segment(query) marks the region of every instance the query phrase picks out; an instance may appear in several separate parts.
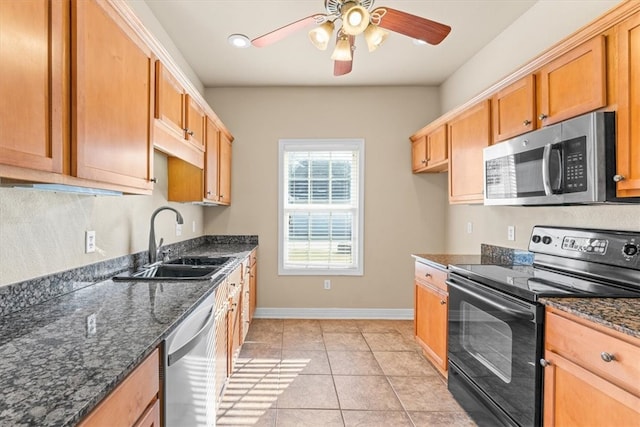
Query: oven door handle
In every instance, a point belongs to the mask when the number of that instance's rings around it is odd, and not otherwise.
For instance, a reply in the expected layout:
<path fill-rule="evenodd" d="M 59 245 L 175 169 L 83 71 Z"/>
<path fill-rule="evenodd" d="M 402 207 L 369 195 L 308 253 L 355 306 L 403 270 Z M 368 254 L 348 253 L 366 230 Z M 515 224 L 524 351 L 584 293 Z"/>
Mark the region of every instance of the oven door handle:
<path fill-rule="evenodd" d="M 470 290 L 465 287 L 447 280 L 446 283 L 447 285 L 456 289 L 493 307 L 510 315 L 514 317 L 522 318 L 528 320 L 535 320 L 535 314 L 525 310 L 519 310 L 508 307 L 505 305 L 495 301 L 477 292 Z"/>

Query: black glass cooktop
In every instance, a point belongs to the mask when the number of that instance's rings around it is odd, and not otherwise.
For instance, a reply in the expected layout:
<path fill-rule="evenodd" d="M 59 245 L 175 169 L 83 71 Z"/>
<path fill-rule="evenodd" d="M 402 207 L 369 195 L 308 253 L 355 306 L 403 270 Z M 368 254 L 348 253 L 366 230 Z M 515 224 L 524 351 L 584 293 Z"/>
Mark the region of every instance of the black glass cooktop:
<path fill-rule="evenodd" d="M 600 282 L 550 270 L 533 266 L 514 266 L 483 264 L 450 265 L 450 272 L 462 276 L 490 287 L 524 299 L 528 301 L 537 301 L 539 297 L 640 297 L 640 291 L 627 289 L 611 283 Z"/>

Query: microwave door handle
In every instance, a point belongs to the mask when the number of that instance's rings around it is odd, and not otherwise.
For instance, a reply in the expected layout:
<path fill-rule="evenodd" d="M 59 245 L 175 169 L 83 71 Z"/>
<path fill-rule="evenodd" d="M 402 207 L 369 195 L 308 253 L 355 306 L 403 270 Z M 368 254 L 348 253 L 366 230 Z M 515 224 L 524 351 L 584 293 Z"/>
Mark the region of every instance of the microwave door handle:
<path fill-rule="evenodd" d="M 546 196 L 549 196 L 553 194 L 551 186 L 550 177 L 550 160 L 552 148 L 552 144 L 550 143 L 545 145 L 543 150 L 542 165 L 542 178 L 544 191 Z"/>

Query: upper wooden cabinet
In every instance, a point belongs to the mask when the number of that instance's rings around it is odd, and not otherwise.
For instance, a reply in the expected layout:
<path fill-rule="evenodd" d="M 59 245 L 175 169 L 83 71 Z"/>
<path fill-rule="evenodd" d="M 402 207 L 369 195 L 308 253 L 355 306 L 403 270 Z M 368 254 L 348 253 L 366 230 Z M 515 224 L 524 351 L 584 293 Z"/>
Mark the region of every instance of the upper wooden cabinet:
<path fill-rule="evenodd" d="M 558 310 L 547 308 L 545 329 L 544 378 L 544 426 L 590 425 L 605 426 L 640 426 L 640 363 L 640 340 Z"/>
<path fill-rule="evenodd" d="M 69 3 L 64 1 L 0 1 L 0 81 L 0 164 L 51 172 L 63 173 L 69 165 L 69 93 L 69 66 L 65 60 L 69 53 Z"/>
<path fill-rule="evenodd" d="M 151 179 L 152 153 L 150 124 L 153 78 L 150 68 L 153 54 L 108 2 L 101 0 L 87 1 L 42 0 L 38 1 L 0 1 L 0 91 L 0 176 L 13 180 L 60 184 L 116 190 L 129 193 L 150 194 L 153 185 Z"/>
<path fill-rule="evenodd" d="M 206 128 L 205 137 L 206 145 L 204 170 L 176 157 L 168 157 L 168 200 L 182 202 L 193 202 L 207 204 L 230 205 L 231 138 L 224 130 L 220 130 L 211 119 L 206 118 Z"/>
<path fill-rule="evenodd" d="M 538 118 L 542 126 L 548 125 L 592 111 L 605 106 L 607 101 L 606 96 L 606 69 L 605 36 L 597 36 L 571 50 L 545 65 L 539 70 L 540 104 L 538 110 Z"/>
<path fill-rule="evenodd" d="M 616 151 L 617 157 L 617 175 L 622 178 L 617 184 L 617 197 L 640 197 L 640 83 L 640 31 L 640 12 L 636 14 L 619 25 L 617 29 L 618 49 L 617 87 L 618 95 Z"/>
<path fill-rule="evenodd" d="M 161 61 L 156 61 L 155 68 L 156 81 L 155 94 L 155 128 L 154 143 L 155 147 L 171 156 L 177 157 L 201 169 L 204 167 L 205 135 L 205 111 L 185 90 L 183 86 Z"/>
<path fill-rule="evenodd" d="M 446 171 L 448 167 L 448 163 L 447 128 L 445 123 L 434 129 L 423 134 L 415 135 L 411 137 L 412 143 L 412 169 L 414 173 L 421 172 L 439 172 Z"/>
<path fill-rule="evenodd" d="M 504 88 L 495 93 L 491 99 L 493 135 L 493 141 L 496 142 L 502 141 L 535 129 L 537 121 L 535 103 L 536 98 L 535 87 L 535 79 L 534 75 L 529 75 Z"/>
<path fill-rule="evenodd" d="M 491 131 L 490 100 L 485 100 L 460 113 L 448 122 L 448 133 L 450 160 L 449 165 L 449 203 L 483 203 L 483 149 L 491 144 Z"/>
<path fill-rule="evenodd" d="M 72 1 L 72 45 L 74 54 L 72 58 L 72 114 L 74 118 L 72 130 L 72 175 L 82 178 L 151 190 L 152 159 L 153 149 L 151 131 L 153 75 L 152 71 L 153 55 L 149 47 L 141 41 L 106 1 Z"/>

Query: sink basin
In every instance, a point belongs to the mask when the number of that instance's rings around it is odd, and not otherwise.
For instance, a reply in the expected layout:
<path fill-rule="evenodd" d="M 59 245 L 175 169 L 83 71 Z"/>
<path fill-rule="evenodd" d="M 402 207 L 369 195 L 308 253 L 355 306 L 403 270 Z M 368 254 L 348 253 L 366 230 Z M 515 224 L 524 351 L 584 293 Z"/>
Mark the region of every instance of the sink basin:
<path fill-rule="evenodd" d="M 232 257 L 220 257 L 198 256 L 186 256 L 165 262 L 163 265 L 177 265 L 200 266 L 220 266 L 226 263 Z"/>
<path fill-rule="evenodd" d="M 209 265 L 202 266 L 190 265 L 174 265 L 162 264 L 160 265 L 152 266 L 136 272 L 132 274 L 126 273 L 113 277 L 114 280 L 132 281 L 151 280 L 206 280 L 210 278 L 221 269 L 221 266 Z"/>

